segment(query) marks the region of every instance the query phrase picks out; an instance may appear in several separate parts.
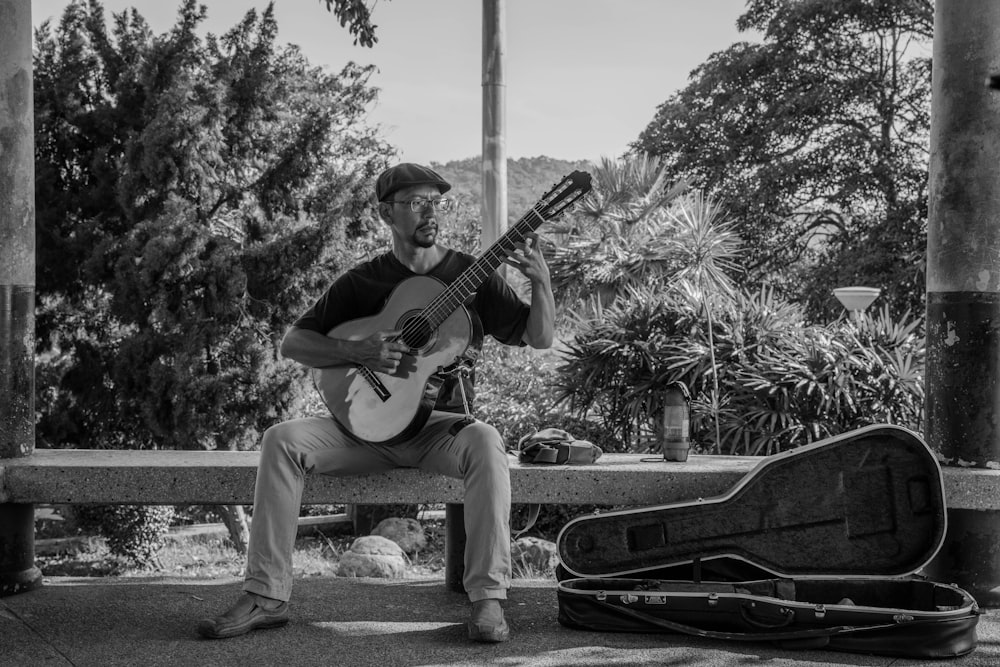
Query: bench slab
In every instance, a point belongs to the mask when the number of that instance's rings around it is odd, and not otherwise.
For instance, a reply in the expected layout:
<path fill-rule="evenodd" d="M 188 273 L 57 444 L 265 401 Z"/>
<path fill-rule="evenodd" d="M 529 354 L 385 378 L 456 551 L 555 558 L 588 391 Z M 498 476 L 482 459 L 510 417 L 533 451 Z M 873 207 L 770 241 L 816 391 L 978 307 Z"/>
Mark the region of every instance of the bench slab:
<path fill-rule="evenodd" d="M 125 503 L 129 504 L 252 504 L 259 452 L 203 452 L 123 450 L 36 450 L 30 457 L 0 460 L 0 502 L 43 504 Z M 691 455 L 686 463 L 666 462 L 650 455 L 606 453 L 594 466 L 520 464 L 511 456 L 512 499 L 516 503 L 624 505 L 653 505 L 712 497 L 726 492 L 759 462 L 762 457 Z M 383 473 L 340 478 L 321 475 L 308 475 L 302 502 L 309 504 L 462 503 L 462 481 L 411 469 L 399 469 Z M 1000 510 L 1000 470 L 944 467 L 947 506 L 966 509 Z"/>
<path fill-rule="evenodd" d="M 89 503 L 186 504 L 252 504 L 259 452 L 221 452 L 74 450 L 36 450 L 29 458 L 0 460 L 0 502 L 85 504 Z M 513 499 L 521 503 L 586 504 L 654 504 L 714 495 L 726 491 L 759 461 L 753 457 L 691 456 L 687 463 L 643 462 L 641 455 L 605 454 L 595 466 L 520 465 L 512 455 L 510 462 Z M 398 469 L 383 473 L 345 477 L 308 475 L 302 502 L 309 504 L 346 503 L 386 504 L 395 503 L 461 503 L 464 495 L 462 481 L 413 469 Z"/>

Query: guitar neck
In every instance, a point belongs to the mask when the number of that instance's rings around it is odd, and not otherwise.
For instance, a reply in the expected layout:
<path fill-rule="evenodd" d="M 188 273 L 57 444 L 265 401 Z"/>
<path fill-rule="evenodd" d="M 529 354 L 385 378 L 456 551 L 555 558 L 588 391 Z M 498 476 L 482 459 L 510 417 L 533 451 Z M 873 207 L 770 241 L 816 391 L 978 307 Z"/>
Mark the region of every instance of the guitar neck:
<path fill-rule="evenodd" d="M 401 336 L 408 344 L 421 339 L 423 333 L 435 330 L 479 288 L 500 265 L 507 256 L 507 252 L 512 250 L 544 222 L 560 215 L 591 189 L 591 176 L 585 172 L 574 171 L 549 191 L 450 285 L 422 310 L 416 324 L 403 331 Z"/>
<path fill-rule="evenodd" d="M 534 209 L 532 209 L 496 241 L 445 290 L 430 304 L 424 309 L 424 316 L 434 329 L 476 291 L 503 262 L 507 255 L 507 251 L 514 249 L 518 243 L 524 242 L 528 234 L 536 230 L 546 219 Z"/>

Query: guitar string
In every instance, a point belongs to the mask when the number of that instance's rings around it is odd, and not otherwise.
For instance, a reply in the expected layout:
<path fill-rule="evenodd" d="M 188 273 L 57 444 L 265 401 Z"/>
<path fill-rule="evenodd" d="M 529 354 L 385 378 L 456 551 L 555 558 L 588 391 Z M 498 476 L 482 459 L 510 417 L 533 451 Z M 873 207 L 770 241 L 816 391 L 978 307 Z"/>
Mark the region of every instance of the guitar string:
<path fill-rule="evenodd" d="M 569 184 L 562 188 L 556 188 L 534 206 L 501 238 L 466 270 L 460 275 L 458 280 L 438 295 L 422 310 L 420 316 L 411 319 L 400 332 L 397 338 L 404 340 L 422 331 L 425 322 L 427 331 L 433 331 L 440 325 L 439 318 L 443 321 L 467 296 L 459 298 L 456 292 L 463 290 L 469 292 L 484 281 L 502 260 L 499 252 L 504 248 L 511 248 L 519 241 L 523 241 L 528 234 L 547 220 L 540 210 L 549 199 L 557 198 L 569 188 Z M 547 205 L 555 211 L 548 218 L 558 216 L 570 205 L 586 193 L 585 189 L 556 209 L 559 201 Z M 490 269 L 488 261 L 494 263 Z"/>
<path fill-rule="evenodd" d="M 544 222 L 562 212 L 577 196 L 557 210 L 559 196 L 565 196 L 565 192 L 569 187 L 569 182 L 553 189 L 518 221 L 505 236 L 500 239 L 472 265 L 446 290 L 421 311 L 424 318 L 435 323 L 429 328 L 434 329 L 445 318 L 467 297 L 460 298 L 454 293 L 461 289 L 470 292 L 491 274 L 502 261 L 499 251 L 505 248 L 511 248 L 519 241 L 523 241 L 527 232 L 533 231 Z M 544 207 L 553 212 L 546 216 L 540 211 Z M 532 213 L 538 220 L 531 220 Z M 514 238 L 516 232 L 518 238 Z"/>
<path fill-rule="evenodd" d="M 510 233 L 502 239 L 487 253 L 460 275 L 458 280 L 438 295 L 423 309 L 418 317 L 411 319 L 402 331 L 401 336 L 405 341 L 408 336 L 422 330 L 431 331 L 437 328 L 444 319 L 467 297 L 469 293 L 489 275 L 487 262 L 499 260 L 499 250 L 505 247 L 512 247 L 511 241 L 523 240 L 519 229 L 513 227 Z"/>
<path fill-rule="evenodd" d="M 529 233 L 546 221 L 559 215 L 587 192 L 583 189 L 571 198 L 548 204 L 549 215 L 545 216 L 537 209 L 548 201 L 543 199 L 515 224 L 508 233 L 489 249 L 483 256 L 467 269 L 449 289 L 441 293 L 424 308 L 420 318 L 415 318 L 413 327 L 408 330 L 404 327 L 401 337 L 416 332 L 420 326 L 420 322 L 429 322 L 428 330 L 435 330 L 440 323 L 437 319 L 444 320 L 464 299 L 455 295 L 459 288 L 469 291 L 483 282 L 501 261 L 498 251 L 504 247 L 511 247 L 519 240 L 523 241 L 527 233 L 519 229 L 525 226 Z M 549 193 L 550 198 L 564 194 L 568 185 L 561 191 L 557 188 Z M 486 261 L 492 258 L 495 263 L 491 268 Z M 510 243 L 514 236 L 515 231 L 519 238 Z M 531 214 L 535 214 L 536 221 L 531 220 Z"/>
<path fill-rule="evenodd" d="M 497 251 L 503 244 L 504 239 L 501 240 L 465 272 L 456 280 L 455 287 L 461 287 L 465 283 L 469 283 L 465 288 L 470 291 L 480 284 L 493 272 L 503 259 Z M 542 223 L 557 216 L 585 193 L 581 192 L 571 199 L 548 205 L 548 215 L 544 215 L 533 208 L 529 213 L 534 213 L 539 220 L 535 222 L 529 221 L 527 213 L 511 230 L 518 231 L 519 241 L 524 241 L 526 233 L 538 228 Z M 447 295 L 443 292 L 441 297 L 450 296 L 447 303 L 442 303 L 441 306 L 446 306 L 446 312 L 442 319 L 461 303 L 465 299 L 456 299 L 454 295 Z M 492 268 L 486 261 L 491 256 L 494 260 Z M 527 227 L 527 232 L 520 231 L 518 227 Z M 513 243 L 508 243 L 506 247 L 512 247 L 517 241 Z M 430 305 L 425 311 L 430 309 Z"/>
<path fill-rule="evenodd" d="M 421 317 L 411 318 L 395 339 L 406 341 L 408 337 L 417 334 L 423 326 L 423 322 L 433 321 L 433 317 L 428 317 L 425 313 L 441 310 L 444 306 L 444 302 L 449 300 L 448 289 L 437 295 L 421 312 Z M 530 230 L 536 228 L 545 221 L 544 216 L 536 209 L 544 202 L 540 202 L 531 209 L 512 227 L 510 231 L 497 241 L 487 254 L 493 253 L 494 249 L 500 246 L 508 239 L 514 236 L 513 232 L 517 231 L 522 241 L 525 234 L 517 230 L 522 224 Z M 374 372 L 365 366 L 358 363 L 357 367 L 363 379 L 380 395 L 385 391 L 385 386 Z M 469 272 L 480 264 L 482 257 L 459 276 L 459 282 L 466 278 Z M 528 220 L 532 213 L 538 218 L 538 222 L 532 227 Z M 441 323 L 437 323 L 427 327 L 429 331 L 433 331 Z M 449 313 L 458 305 L 449 308 Z"/>
<path fill-rule="evenodd" d="M 450 314 L 464 299 L 454 303 L 459 297 L 454 293 L 459 290 L 468 291 L 487 278 L 490 272 L 485 265 L 490 260 L 499 263 L 501 248 L 511 247 L 519 241 L 523 241 L 525 235 L 545 221 L 545 217 L 536 209 L 541 202 L 527 213 L 481 257 L 468 267 L 451 286 L 437 295 L 421 312 L 420 316 L 411 319 L 400 332 L 399 338 L 405 341 L 410 336 L 417 334 L 427 322 L 427 329 L 433 331 L 441 323 L 436 321 L 443 311 Z M 529 219 L 533 213 L 538 219 L 533 227 Z M 522 226 L 528 231 L 521 231 Z"/>

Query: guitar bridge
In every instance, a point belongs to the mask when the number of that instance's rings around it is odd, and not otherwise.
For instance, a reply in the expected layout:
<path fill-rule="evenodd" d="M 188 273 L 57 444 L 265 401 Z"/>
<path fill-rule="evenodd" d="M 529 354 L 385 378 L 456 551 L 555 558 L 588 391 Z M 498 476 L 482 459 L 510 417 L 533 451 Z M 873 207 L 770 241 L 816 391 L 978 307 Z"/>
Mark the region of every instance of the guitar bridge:
<path fill-rule="evenodd" d="M 375 373 L 365 366 L 361 365 L 355 365 L 362 378 L 366 381 L 376 394 L 380 400 L 384 402 L 388 401 L 391 396 L 390 392 Z"/>

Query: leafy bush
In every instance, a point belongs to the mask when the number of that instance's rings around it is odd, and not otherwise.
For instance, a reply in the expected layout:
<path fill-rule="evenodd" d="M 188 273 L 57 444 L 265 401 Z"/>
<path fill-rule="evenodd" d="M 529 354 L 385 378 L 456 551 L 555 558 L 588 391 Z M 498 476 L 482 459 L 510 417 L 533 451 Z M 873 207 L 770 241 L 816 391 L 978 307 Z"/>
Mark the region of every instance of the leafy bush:
<path fill-rule="evenodd" d="M 729 404 L 722 418 L 723 443 L 730 451 L 754 454 L 769 454 L 875 423 L 891 423 L 920 431 L 923 420 L 924 386 L 924 340 L 919 320 L 895 322 L 884 308 L 877 316 L 800 328 L 799 335 L 786 337 L 782 345 L 764 348 L 752 364 L 734 364 L 734 382 L 729 388 Z"/>
<path fill-rule="evenodd" d="M 873 423 L 892 423 L 919 430 L 923 419 L 923 380 L 924 344 L 920 320 L 894 320 L 885 308 L 874 317 L 868 316 L 821 325 L 805 323 L 800 308 L 781 300 L 769 288 L 731 298 L 711 297 L 715 365 L 711 360 L 707 326 L 692 296 L 675 290 L 662 292 L 635 287 L 595 319 L 581 324 L 559 373 L 559 392 L 575 410 L 594 415 L 610 434 L 640 451 L 655 444 L 662 419 L 664 387 L 679 380 L 691 389 L 691 434 L 696 450 L 735 454 L 771 454 Z M 716 401 L 713 380 L 718 380 L 719 393 Z"/>
<path fill-rule="evenodd" d="M 474 411 L 478 418 L 496 427 L 508 443 L 515 443 L 523 435 L 539 429 L 546 422 L 553 405 L 553 396 L 547 385 L 547 380 L 553 376 L 551 360 L 543 354 L 528 348 L 516 348 L 501 345 L 487 337 L 481 358 L 476 369 L 476 391 Z"/>
<path fill-rule="evenodd" d="M 544 351 L 500 345 L 491 339 L 487 339 L 476 373 L 476 395 L 474 413 L 480 419 L 496 427 L 504 438 L 508 448 L 514 449 L 519 439 L 544 428 L 559 428 L 571 433 L 575 438 L 588 440 L 608 451 L 621 448 L 609 437 L 601 422 L 568 413 L 565 408 L 557 403 L 559 393 L 554 386 L 557 376 L 558 353 L 551 350 Z"/>
<path fill-rule="evenodd" d="M 74 517 L 78 526 L 82 528 L 90 527 L 98 529 L 106 539 L 110 552 L 132 565 L 143 568 L 156 564 L 156 555 L 163 544 L 163 539 L 169 528 L 174 515 L 174 506 L 118 505 L 94 505 L 92 506 L 75 506 Z"/>
<path fill-rule="evenodd" d="M 662 406 L 657 405 L 658 395 L 670 380 L 663 380 L 661 376 L 667 374 L 681 378 L 703 377 L 707 369 L 707 351 L 690 348 L 684 356 L 692 363 L 677 367 L 664 365 L 661 360 L 668 358 L 668 346 L 692 342 L 691 334 L 696 325 L 694 310 L 673 292 L 662 293 L 653 287 L 633 286 L 625 290 L 626 297 L 617 299 L 609 307 L 599 308 L 593 319 L 581 320 L 577 325 L 577 333 L 569 343 L 565 361 L 558 369 L 556 384 L 560 398 L 566 401 L 570 412 L 589 415 L 604 427 L 613 438 L 623 443 L 630 449 L 645 449 L 650 447 L 655 437 L 655 424 L 662 412 Z"/>

